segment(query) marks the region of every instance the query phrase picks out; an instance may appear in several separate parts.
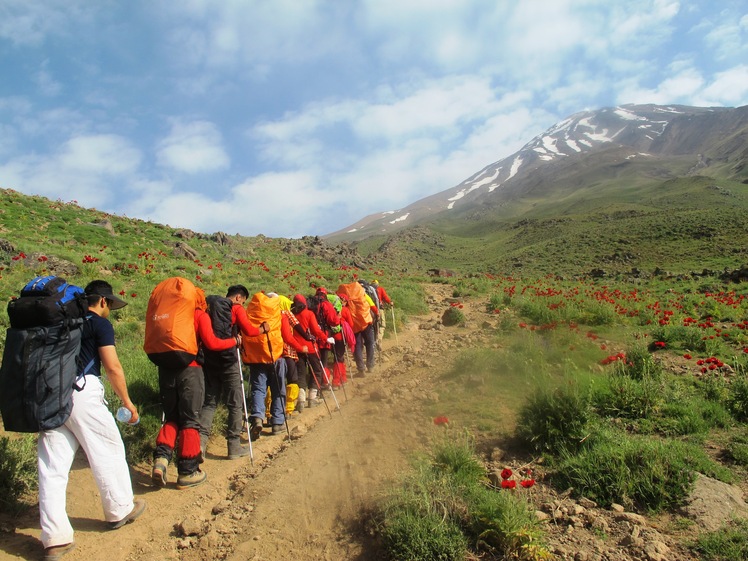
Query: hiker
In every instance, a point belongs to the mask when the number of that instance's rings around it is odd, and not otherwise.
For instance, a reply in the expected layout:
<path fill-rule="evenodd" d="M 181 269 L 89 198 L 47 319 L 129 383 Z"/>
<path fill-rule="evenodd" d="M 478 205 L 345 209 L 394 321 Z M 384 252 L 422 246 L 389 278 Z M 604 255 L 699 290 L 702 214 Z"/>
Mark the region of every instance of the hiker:
<path fill-rule="evenodd" d="M 299 360 L 299 353 L 309 353 L 309 345 L 300 345 L 294 336 L 294 326 L 298 325 L 298 321 L 291 311 L 291 300 L 284 296 L 278 296 L 280 300 L 281 316 L 281 332 L 283 340 L 283 358 L 286 363 L 287 376 L 286 383 L 286 410 L 287 414 L 295 412 L 302 412 L 306 404 L 307 381 L 305 376 L 300 376 L 298 364 Z M 273 297 L 274 293 L 268 293 L 268 297 Z"/>
<path fill-rule="evenodd" d="M 270 423 L 273 436 L 282 433 L 285 420 L 286 394 L 286 363 L 282 356 L 283 351 L 282 324 L 280 300 L 258 291 L 252 298 L 247 307 L 248 320 L 258 323 L 263 323 L 269 327 L 264 336 L 246 337 L 242 344 L 242 360 L 249 365 L 251 414 L 250 421 L 250 439 L 255 440 L 261 435 L 267 410 L 266 399 L 270 390 Z"/>
<path fill-rule="evenodd" d="M 371 316 L 372 322 L 362 329 L 355 333 L 356 345 L 355 344 L 354 358 L 359 376 L 365 376 L 366 372 L 370 373 L 374 370 L 375 364 L 376 327 L 378 320 L 379 312 L 375 304 L 369 295 L 365 293 L 365 298 Z M 366 354 L 366 358 L 364 362 L 364 350 Z"/>
<path fill-rule="evenodd" d="M 130 474 L 121 435 L 113 417 L 106 404 L 101 369 L 102 365 L 114 392 L 131 415 L 130 424 L 138 423 L 139 414 L 128 393 L 124 371 L 116 352 L 114 330 L 108 318 L 111 311 L 124 307 L 126 303 L 113 294 L 112 286 L 104 280 L 94 280 L 84 288 L 89 309 L 82 333 L 78 372 L 83 373 L 83 365 L 93 364 L 76 384 L 83 389 L 73 392 L 73 406 L 69 419 L 61 427 L 40 432 L 38 442 L 39 499 L 41 538 L 47 561 L 59 559 L 74 548 L 74 532 L 66 512 L 66 491 L 70 469 L 79 446 L 84 449 L 101 498 L 105 518 L 112 529 L 117 529 L 134 520 L 144 512 L 147 503 L 141 499 L 134 499 Z"/>
<path fill-rule="evenodd" d="M 228 459 L 236 459 L 250 455 L 249 447 L 242 445 L 240 440 L 245 407 L 241 366 L 236 347 L 223 351 L 212 351 L 204 348 L 204 357 L 203 370 L 205 378 L 205 395 L 200 415 L 200 447 L 204 458 L 218 401 L 223 397 L 228 413 L 226 433 Z M 249 290 L 244 285 L 232 285 L 227 290 L 226 298 L 208 297 L 209 308 L 213 330 L 216 336 L 234 336 L 239 333 L 246 337 L 254 337 L 266 333 L 268 329 L 267 322 L 255 327 L 250 323 L 243 305 L 249 297 Z M 218 323 L 222 324 L 223 333 L 219 331 Z"/>
<path fill-rule="evenodd" d="M 293 299 L 291 310 L 299 323 L 294 328 L 294 335 L 299 345 L 306 345 L 309 349 L 309 353 L 299 353 L 299 376 L 307 376 L 308 400 L 309 407 L 313 407 L 319 404 L 318 395 L 322 388 L 327 386 L 329 382 L 319 356 L 316 344 L 319 341 L 327 341 L 327 335 L 320 328 L 314 313 L 308 309 L 305 297 L 300 294 L 296 294 Z"/>
<path fill-rule="evenodd" d="M 386 326 L 386 315 L 383 310 L 385 304 L 392 306 L 393 302 L 387 293 L 384 287 L 380 285 L 378 280 L 374 279 L 371 284 L 375 287 L 379 303 L 379 309 L 380 313 L 378 317 L 378 322 L 376 336 L 376 343 L 377 349 L 381 351 L 383 337 Z"/>
<path fill-rule="evenodd" d="M 195 357 L 187 366 L 181 367 L 158 366 L 159 387 L 164 417 L 164 422 L 157 436 L 152 479 L 158 487 L 166 486 L 168 465 L 178 441 L 177 460 L 178 475 L 177 488 L 184 489 L 198 485 L 206 480 L 207 474 L 198 467 L 203 460 L 200 447 L 200 413 L 204 402 L 205 380 L 202 368 Z M 193 328 L 197 339 L 205 349 L 213 351 L 226 351 L 234 348 L 242 341 L 239 336 L 222 339 L 215 337 L 210 317 L 206 311 L 207 305 L 203 291 L 195 287 L 193 322 Z M 191 321 L 186 315 L 181 321 Z"/>
<path fill-rule="evenodd" d="M 374 333 L 372 327 L 375 307 L 372 300 L 366 293 L 361 283 L 355 281 L 350 283 L 340 285 L 336 291 L 338 295 L 346 298 L 346 305 L 342 309 L 349 308 L 345 319 L 350 322 L 355 338 L 354 358 L 359 376 L 365 376 L 367 369 L 371 372 L 374 367 Z M 363 357 L 364 347 L 366 345 L 366 363 Z"/>
<path fill-rule="evenodd" d="M 334 335 L 341 332 L 339 313 L 328 299 L 328 295 L 327 290 L 323 287 L 318 287 L 315 296 L 318 301 L 316 315 L 320 328 L 327 336 L 324 340 L 318 341 L 318 345 L 320 353 L 320 358 L 322 365 L 326 367 L 328 363 L 328 356 L 334 348 Z"/>
<path fill-rule="evenodd" d="M 353 354 L 355 347 L 355 336 L 353 332 L 353 319 L 348 304 L 348 297 L 344 294 L 336 294 L 341 301 L 340 320 L 341 331 L 334 335 L 335 343 L 334 349 L 335 353 L 335 362 L 333 368 L 333 388 L 336 389 L 347 382 L 347 377 L 346 354 L 348 347 Z"/>

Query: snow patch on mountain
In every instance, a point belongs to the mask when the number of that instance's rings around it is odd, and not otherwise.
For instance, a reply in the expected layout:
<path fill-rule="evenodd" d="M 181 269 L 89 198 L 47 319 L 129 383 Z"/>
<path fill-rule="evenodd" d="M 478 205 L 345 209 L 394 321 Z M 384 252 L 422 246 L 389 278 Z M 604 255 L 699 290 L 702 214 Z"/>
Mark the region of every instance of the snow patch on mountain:
<path fill-rule="evenodd" d="M 407 213 L 389 222 L 390 224 L 394 224 L 398 222 L 402 222 L 406 220 L 410 214 L 411 213 Z"/>
<path fill-rule="evenodd" d="M 523 159 L 519 156 L 517 156 L 514 160 L 511 167 L 510 172 L 510 173 L 507 179 L 510 179 L 516 175 L 519 170 L 519 169 L 523 162 Z"/>

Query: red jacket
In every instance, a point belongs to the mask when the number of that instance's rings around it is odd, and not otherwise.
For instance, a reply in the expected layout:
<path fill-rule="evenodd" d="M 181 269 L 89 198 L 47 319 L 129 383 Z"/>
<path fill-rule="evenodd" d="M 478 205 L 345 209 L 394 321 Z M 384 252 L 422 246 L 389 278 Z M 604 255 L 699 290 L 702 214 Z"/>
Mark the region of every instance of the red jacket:
<path fill-rule="evenodd" d="M 383 286 L 379 285 L 378 285 L 376 289 L 378 297 L 380 304 L 383 303 L 392 304 L 391 300 Z"/>
<path fill-rule="evenodd" d="M 214 334 L 210 317 L 208 313 L 200 309 L 196 309 L 194 316 L 194 323 L 198 341 L 204 345 L 208 350 L 215 351 L 220 351 L 229 350 L 237 346 L 236 338 L 222 339 L 217 338 Z M 188 366 L 201 366 L 198 362 L 194 361 Z"/>
<path fill-rule="evenodd" d="M 307 345 L 310 352 L 313 352 L 314 341 L 325 341 L 327 336 L 320 328 L 314 313 L 306 308 L 306 300 L 303 295 L 299 294 L 294 296 L 293 302 L 299 306 L 303 305 L 303 309 L 294 314 L 300 324 L 294 330 L 294 336 L 298 345 Z M 311 342 L 302 335 L 303 334 L 311 338 Z"/>
<path fill-rule="evenodd" d="M 281 311 L 281 332 L 284 343 L 284 356 L 293 356 L 285 349 L 286 345 L 298 353 L 304 353 L 304 347 L 306 347 L 308 352 L 312 344 L 305 341 L 306 345 L 300 345 L 295 336 L 295 333 L 291 326 L 290 320 L 288 316 L 292 312 L 288 311 Z"/>

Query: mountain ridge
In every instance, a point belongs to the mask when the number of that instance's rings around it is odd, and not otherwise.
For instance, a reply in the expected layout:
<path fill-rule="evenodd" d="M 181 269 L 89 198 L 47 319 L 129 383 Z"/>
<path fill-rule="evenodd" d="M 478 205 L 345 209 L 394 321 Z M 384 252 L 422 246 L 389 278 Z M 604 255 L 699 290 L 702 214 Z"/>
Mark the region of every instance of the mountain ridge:
<path fill-rule="evenodd" d="M 612 175 L 629 164 L 641 164 L 643 170 L 659 166 L 663 169 L 646 172 L 663 179 L 678 176 L 695 174 L 708 167 L 733 163 L 734 169 L 721 172 L 736 175 L 745 174 L 746 170 L 748 127 L 748 106 L 736 108 L 644 104 L 640 105 L 628 104 L 591 111 L 582 111 L 569 116 L 533 138 L 515 153 L 486 166 L 455 186 L 418 200 L 401 209 L 371 214 L 348 227 L 322 237 L 332 242 L 360 240 L 370 236 L 391 234 L 408 227 L 450 212 L 485 205 L 495 208 L 503 203 L 514 201 L 533 190 L 536 194 L 554 183 L 555 174 L 569 174 L 572 167 L 588 165 L 590 158 L 606 158 Z M 582 186 L 586 183 L 581 169 L 576 180 Z M 722 148 L 718 154 L 710 156 L 709 152 L 722 143 Z"/>

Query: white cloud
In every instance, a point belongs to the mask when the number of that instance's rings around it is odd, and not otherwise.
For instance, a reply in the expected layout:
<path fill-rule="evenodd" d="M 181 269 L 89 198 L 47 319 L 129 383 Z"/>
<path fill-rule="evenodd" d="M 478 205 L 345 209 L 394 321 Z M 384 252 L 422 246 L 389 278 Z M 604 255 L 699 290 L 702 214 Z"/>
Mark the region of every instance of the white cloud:
<path fill-rule="evenodd" d="M 195 173 L 225 169 L 229 166 L 229 158 L 223 146 L 222 134 L 215 124 L 204 121 L 195 121 L 187 122 L 175 121 L 172 126 L 169 136 L 158 143 L 157 150 L 158 163 L 162 166 L 184 173 Z"/>
<path fill-rule="evenodd" d="M 73 138 L 64 144 L 56 160 L 61 168 L 74 172 L 89 173 L 103 176 L 129 174 L 134 172 L 139 167 L 141 156 L 140 151 L 131 145 L 130 141 L 115 135 L 88 135 Z"/>
<path fill-rule="evenodd" d="M 745 103 L 748 98 L 748 65 L 740 65 L 735 67 L 715 74 L 712 81 L 703 89 L 702 95 L 707 105 L 740 105 Z M 705 100 L 712 100 L 711 102 Z"/>
<path fill-rule="evenodd" d="M 327 206 L 334 202 L 318 181 L 302 172 L 292 173 L 273 173 L 251 178 L 231 189 L 226 198 L 218 199 L 199 193 L 182 193 L 171 191 L 167 185 L 161 185 L 158 199 L 154 198 L 146 204 L 138 204 L 135 208 L 149 219 L 161 223 L 188 228 L 203 232 L 223 231 L 229 233 L 256 234 L 281 230 L 284 237 L 299 237 L 310 232 L 328 210 Z"/>
<path fill-rule="evenodd" d="M 136 172 L 141 160 L 140 151 L 124 138 L 113 135 L 88 135 L 73 137 L 63 144 L 60 149 L 47 156 L 37 155 L 28 155 L 17 157 L 0 166 L 0 178 L 5 186 L 27 193 L 45 196 L 54 199 L 77 200 L 81 205 L 97 207 L 111 203 L 117 193 L 123 189 L 122 179 L 130 176 Z"/>

